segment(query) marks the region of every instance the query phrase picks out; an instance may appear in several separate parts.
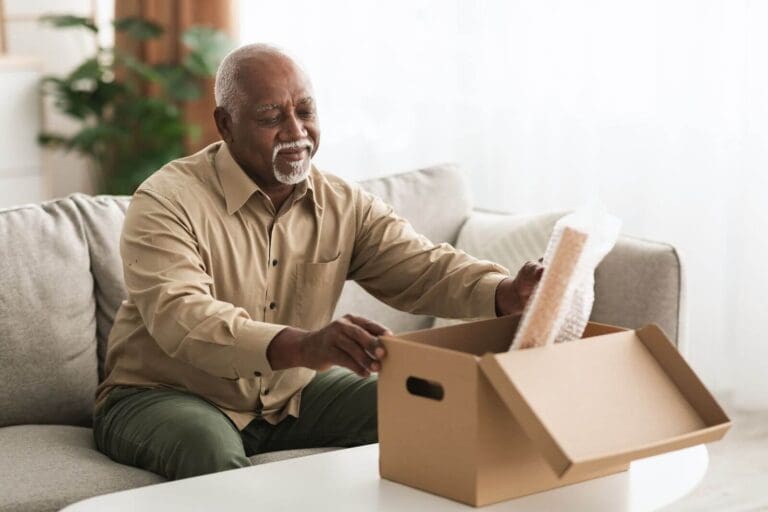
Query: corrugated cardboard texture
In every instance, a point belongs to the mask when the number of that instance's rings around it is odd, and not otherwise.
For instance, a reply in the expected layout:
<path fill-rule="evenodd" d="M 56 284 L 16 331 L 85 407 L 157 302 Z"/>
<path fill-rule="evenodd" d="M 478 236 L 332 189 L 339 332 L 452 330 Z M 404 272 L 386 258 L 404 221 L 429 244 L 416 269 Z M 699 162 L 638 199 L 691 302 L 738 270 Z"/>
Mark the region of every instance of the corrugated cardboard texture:
<path fill-rule="evenodd" d="M 719 439 L 729 427 L 728 418 L 659 329 L 649 328 L 637 332 L 591 323 L 585 332 L 586 340 L 506 353 L 519 318 L 507 317 L 381 338 L 388 353 L 378 380 L 380 471 L 382 477 L 463 502 L 479 506 L 625 470 L 630 460 Z M 410 377 L 428 380 L 441 389 L 437 400 L 416 394 L 407 384 Z"/>
<path fill-rule="evenodd" d="M 536 444 L 532 443 L 500 398 L 487 378 L 481 373 L 478 386 L 479 420 L 477 489 L 473 505 L 480 506 L 530 494 L 622 471 L 628 470 L 628 464 L 620 464 L 610 467 L 605 467 L 590 475 L 577 475 L 560 479 L 548 462 L 543 456 Z"/>
<path fill-rule="evenodd" d="M 583 471 L 594 471 L 604 465 L 611 465 L 689 445 L 703 436 L 710 442 L 714 434 L 706 429 L 728 421 L 724 414 L 712 414 L 712 410 L 722 411 L 700 382 L 693 383 L 683 392 L 674 381 L 693 375 L 689 368 L 678 363 L 683 360 L 660 332 L 653 339 L 657 346 L 656 353 L 667 363 L 661 364 L 633 330 L 575 342 L 485 357 L 481 365 L 525 431 L 558 473 L 580 470 L 575 465 L 584 464 Z M 672 371 L 674 379 L 666 371 Z"/>
<path fill-rule="evenodd" d="M 419 344 L 406 342 L 395 342 L 382 338 L 388 354 L 378 380 L 378 411 L 381 476 L 399 482 L 465 502 L 473 496 L 475 491 L 475 440 L 477 436 L 477 368 L 474 356 Z M 444 391 L 442 400 L 438 401 L 409 393 L 406 384 L 410 376 L 439 383 Z"/>
<path fill-rule="evenodd" d="M 620 332 L 628 331 L 628 329 L 620 327 L 594 322 L 589 322 L 582 336 L 582 339 L 587 338 Z"/>
<path fill-rule="evenodd" d="M 519 317 L 505 317 L 496 319 L 381 338 L 388 352 L 378 383 L 380 473 L 382 477 L 475 506 L 480 506 L 580 481 L 585 477 L 559 478 L 528 438 L 478 367 L 476 354 L 507 351 Z M 436 401 L 409 393 L 407 383 L 411 376 L 441 384 L 444 399 Z M 627 469 L 626 465 L 619 464 L 592 474 L 589 479 Z"/>
<path fill-rule="evenodd" d="M 446 327 L 422 330 L 398 334 L 395 338 L 461 352 L 481 356 L 487 353 L 505 352 L 509 347 L 520 320 L 520 315 L 464 323 Z"/>
<path fill-rule="evenodd" d="M 703 419 L 706 425 L 711 426 L 729 422 L 728 417 L 695 373 L 668 340 L 662 330 L 657 325 L 650 325 L 638 331 L 637 334 L 665 372 L 670 377 Z"/>

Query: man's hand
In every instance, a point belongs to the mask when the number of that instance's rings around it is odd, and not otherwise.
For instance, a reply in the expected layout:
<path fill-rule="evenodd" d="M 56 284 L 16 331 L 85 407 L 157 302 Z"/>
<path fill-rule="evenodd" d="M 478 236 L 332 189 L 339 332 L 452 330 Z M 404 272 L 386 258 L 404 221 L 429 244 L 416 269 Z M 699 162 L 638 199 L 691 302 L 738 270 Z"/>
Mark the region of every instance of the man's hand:
<path fill-rule="evenodd" d="M 530 261 L 525 263 L 514 279 L 510 278 L 505 279 L 497 286 L 495 299 L 496 309 L 497 316 L 501 316 L 521 314 L 534 290 L 540 280 L 544 270 L 544 266 L 539 262 Z"/>
<path fill-rule="evenodd" d="M 390 330 L 375 322 L 362 317 L 347 314 L 316 331 L 309 332 L 291 328 L 284 329 L 273 339 L 268 348 L 267 355 L 273 369 L 278 370 L 293 367 L 301 366 L 319 370 L 324 370 L 334 365 L 346 367 L 362 377 L 367 377 L 373 372 L 379 371 L 381 367 L 381 360 L 385 355 L 385 349 L 377 343 L 377 336 L 393 334 Z"/>

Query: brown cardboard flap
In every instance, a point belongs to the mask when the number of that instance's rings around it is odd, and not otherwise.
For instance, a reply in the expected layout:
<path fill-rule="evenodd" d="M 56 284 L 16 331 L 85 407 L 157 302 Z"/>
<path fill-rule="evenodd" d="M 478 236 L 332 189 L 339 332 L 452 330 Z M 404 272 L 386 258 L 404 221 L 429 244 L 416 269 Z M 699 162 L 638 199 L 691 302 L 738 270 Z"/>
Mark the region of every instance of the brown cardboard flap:
<path fill-rule="evenodd" d="M 585 328 L 582 338 L 586 338 L 626 331 L 630 329 L 606 324 L 599 323 L 590 321 Z"/>
<path fill-rule="evenodd" d="M 731 423 L 718 404 L 660 330 L 653 325 L 640 331 L 624 331 L 562 344 L 482 356 L 479 365 L 525 432 L 559 476 L 594 472 L 633 460 L 722 438 Z"/>

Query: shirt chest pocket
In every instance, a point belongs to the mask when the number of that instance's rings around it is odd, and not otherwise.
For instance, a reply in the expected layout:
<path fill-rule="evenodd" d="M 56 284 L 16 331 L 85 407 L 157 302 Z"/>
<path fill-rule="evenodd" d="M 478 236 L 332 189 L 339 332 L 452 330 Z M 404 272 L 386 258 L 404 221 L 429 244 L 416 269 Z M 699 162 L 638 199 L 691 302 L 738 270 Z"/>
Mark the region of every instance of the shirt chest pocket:
<path fill-rule="evenodd" d="M 297 263 L 296 269 L 297 285 L 297 319 L 298 326 L 307 329 L 317 329 L 327 324 L 331 319 L 345 282 L 347 269 L 340 253 L 334 258 L 328 261 Z"/>

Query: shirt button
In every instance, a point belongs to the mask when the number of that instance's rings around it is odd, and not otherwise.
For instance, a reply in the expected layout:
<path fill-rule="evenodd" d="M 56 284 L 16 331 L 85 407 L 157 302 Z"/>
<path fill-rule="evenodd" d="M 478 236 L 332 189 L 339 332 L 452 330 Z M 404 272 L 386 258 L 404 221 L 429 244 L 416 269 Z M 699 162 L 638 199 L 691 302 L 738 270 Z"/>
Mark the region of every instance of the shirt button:
<path fill-rule="evenodd" d="M 261 377 L 261 372 L 257 371 L 254 371 L 254 376 L 259 377 Z"/>
<path fill-rule="evenodd" d="M 275 302 L 272 302 L 269 304 L 269 308 L 272 310 L 276 309 L 277 305 Z"/>
<path fill-rule="evenodd" d="M 277 259 L 273 259 L 272 262 L 272 267 L 277 266 L 278 262 L 278 260 Z"/>
<path fill-rule="evenodd" d="M 268 389 L 270 388 L 265 388 L 263 392 L 263 395 L 268 395 L 270 390 Z"/>

